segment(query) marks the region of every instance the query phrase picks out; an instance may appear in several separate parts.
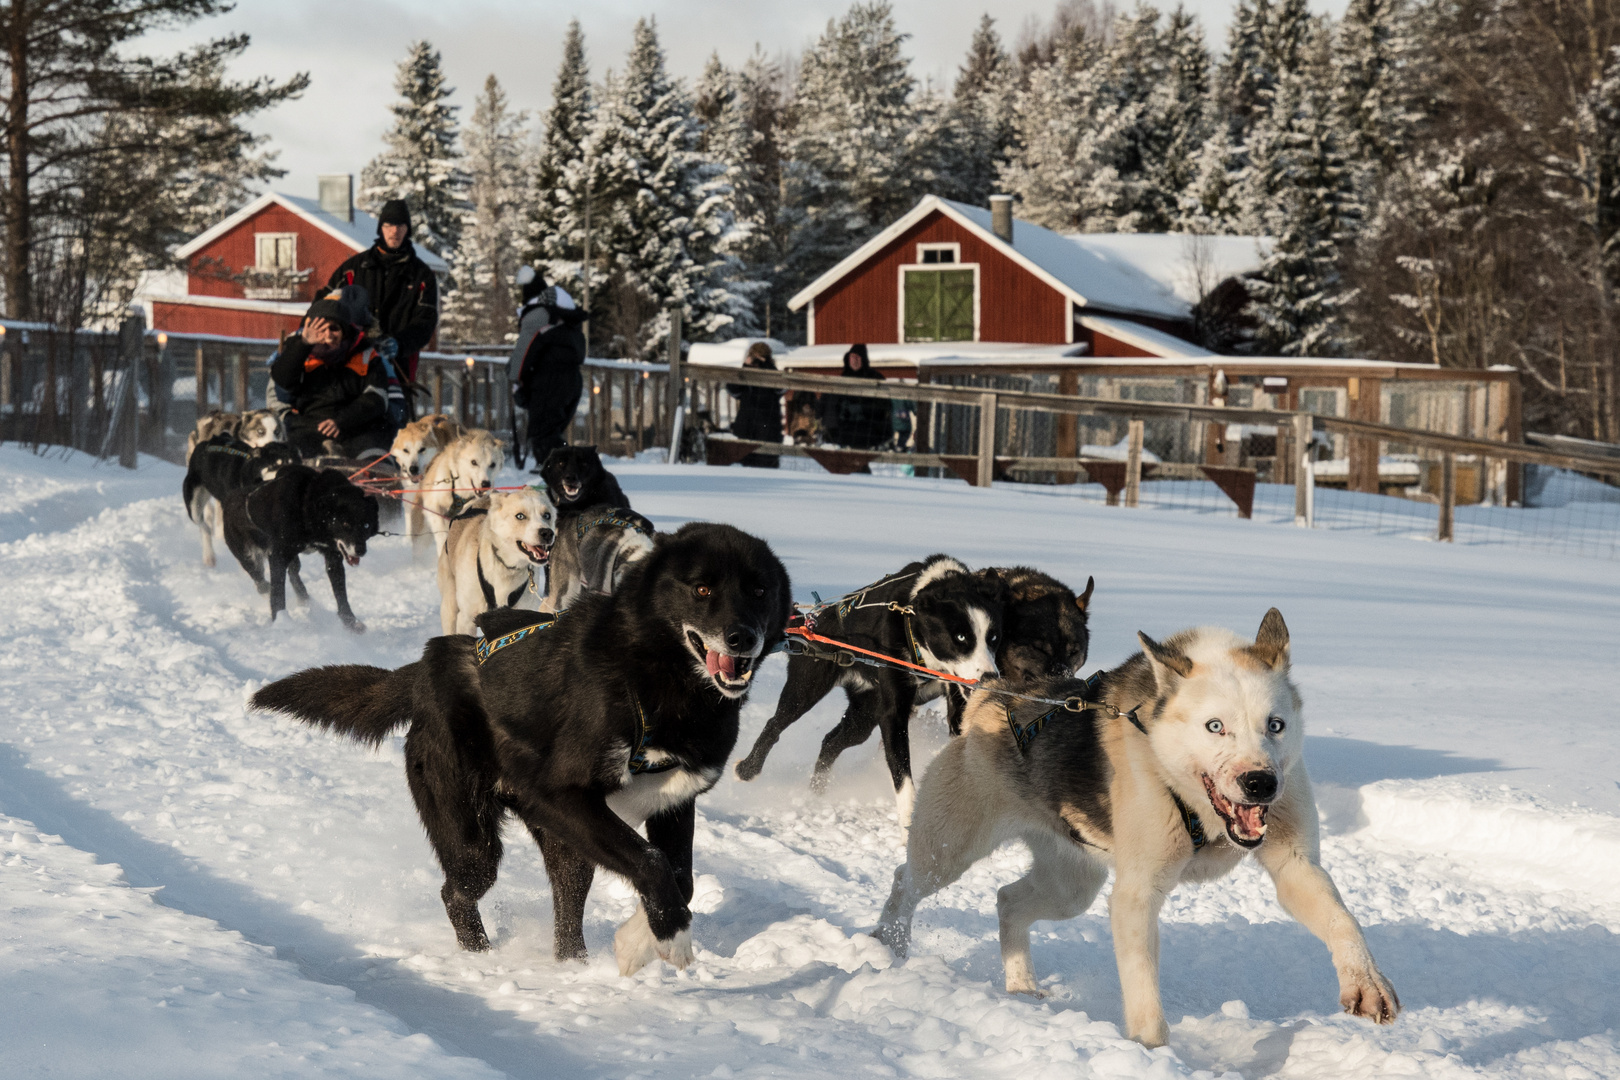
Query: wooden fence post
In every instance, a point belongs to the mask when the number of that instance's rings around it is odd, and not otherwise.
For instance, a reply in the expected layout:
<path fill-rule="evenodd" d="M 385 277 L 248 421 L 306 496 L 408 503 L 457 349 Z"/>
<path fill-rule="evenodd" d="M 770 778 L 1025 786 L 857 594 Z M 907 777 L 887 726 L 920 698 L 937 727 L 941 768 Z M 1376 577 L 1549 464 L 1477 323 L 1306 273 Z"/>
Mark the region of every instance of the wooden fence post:
<path fill-rule="evenodd" d="M 678 463 L 680 458 L 680 446 L 684 416 L 683 405 L 684 380 L 682 366 L 680 345 L 681 335 L 681 308 L 672 306 L 669 310 L 670 320 L 670 333 L 668 343 L 668 366 L 667 407 L 670 426 L 670 446 L 668 464 Z"/>
<path fill-rule="evenodd" d="M 203 344 L 199 341 L 195 350 L 195 377 L 196 389 L 194 394 L 197 419 L 207 414 L 207 368 Z"/>
<path fill-rule="evenodd" d="M 1141 482 L 1143 444 L 1145 425 L 1141 419 L 1131 419 L 1128 424 L 1128 437 L 1124 503 L 1126 507 L 1138 507 Z"/>
<path fill-rule="evenodd" d="M 1311 415 L 1297 412 L 1292 421 L 1293 431 L 1290 448 L 1295 464 L 1295 525 L 1303 527 L 1312 527 L 1314 473 L 1310 463 L 1313 423 Z"/>
<path fill-rule="evenodd" d="M 1455 455 L 1447 451 L 1442 457 L 1441 466 L 1441 486 L 1438 515 L 1437 541 L 1452 542 L 1454 538 L 1454 515 L 1456 498 L 1455 471 Z"/>
<path fill-rule="evenodd" d="M 235 388 L 236 408 L 239 413 L 248 412 L 249 406 L 250 361 L 247 353 L 237 353 L 237 359 L 235 378 Z"/>
<path fill-rule="evenodd" d="M 979 394 L 980 422 L 976 486 L 983 488 L 991 488 L 994 477 L 994 459 L 997 403 L 997 396 L 993 393 Z"/>
<path fill-rule="evenodd" d="M 461 424 L 465 427 L 473 427 L 471 407 L 472 398 L 471 387 L 472 370 L 474 362 L 470 357 L 466 360 L 461 376 L 459 394 L 459 412 Z"/>
<path fill-rule="evenodd" d="M 444 405 L 444 371 L 442 365 L 435 364 L 433 371 L 432 394 L 432 411 L 436 414 L 442 413 Z"/>

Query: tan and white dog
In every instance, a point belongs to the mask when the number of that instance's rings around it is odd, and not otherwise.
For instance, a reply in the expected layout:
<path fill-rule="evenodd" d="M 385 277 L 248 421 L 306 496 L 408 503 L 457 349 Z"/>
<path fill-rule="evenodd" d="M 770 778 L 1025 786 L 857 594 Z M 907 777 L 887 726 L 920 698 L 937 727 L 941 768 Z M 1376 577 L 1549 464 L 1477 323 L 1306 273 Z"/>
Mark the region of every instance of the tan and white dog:
<path fill-rule="evenodd" d="M 469 429 L 437 454 L 427 468 L 421 484 L 420 504 L 435 542 L 435 550 L 442 553 L 450 523 L 460 505 L 490 489 L 496 476 L 504 466 L 504 443 L 487 430 Z"/>
<path fill-rule="evenodd" d="M 414 538 L 425 533 L 424 517 L 417 489 L 433 457 L 460 437 L 467 430 L 444 414 L 431 414 L 408 423 L 397 432 L 390 450 L 390 456 L 398 467 L 405 491 L 401 498 L 405 513 L 405 531 L 407 536 Z"/>
<path fill-rule="evenodd" d="M 188 461 L 197 446 L 221 434 L 228 434 L 253 448 L 259 448 L 284 439 L 281 417 L 269 409 L 241 413 L 213 411 L 198 419 L 193 431 L 188 434 L 186 457 Z"/>
<path fill-rule="evenodd" d="M 479 614 L 497 607 L 514 607 L 531 581 L 534 569 L 546 563 L 555 539 L 555 509 L 541 488 L 527 487 L 511 492 L 493 492 L 473 500 L 450 525 L 445 546 L 438 560 L 438 583 L 441 594 L 441 626 L 443 634 L 472 634 L 476 628 L 474 620 Z"/>
<path fill-rule="evenodd" d="M 1071 919 L 1087 910 L 1113 868 L 1115 876 L 1110 912 L 1128 1035 L 1152 1047 L 1164 1044 L 1168 1031 L 1160 999 L 1158 918 L 1163 901 L 1179 881 L 1208 881 L 1223 876 L 1252 852 L 1274 881 L 1281 904 L 1330 948 L 1345 1011 L 1389 1024 L 1400 1010 L 1398 997 L 1375 963 L 1358 924 L 1319 861 L 1318 817 L 1304 763 L 1301 700 L 1289 677 L 1289 635 L 1279 611 L 1269 610 L 1253 643 L 1219 627 L 1187 630 L 1160 644 L 1139 633 L 1143 651 L 1091 684 L 1059 679 L 1018 688 L 1037 697 L 1099 703 L 1083 712 L 979 691 L 972 694 L 962 733 L 938 754 L 919 787 L 905 865 L 899 868 L 876 935 L 900 957 L 909 949 L 912 917 L 919 901 L 947 886 L 1002 842 L 1021 837 L 1034 854 L 1030 874 L 997 892 L 1001 945 L 1007 991 L 1040 995 L 1031 960 L 1029 930 L 1033 921 Z"/>

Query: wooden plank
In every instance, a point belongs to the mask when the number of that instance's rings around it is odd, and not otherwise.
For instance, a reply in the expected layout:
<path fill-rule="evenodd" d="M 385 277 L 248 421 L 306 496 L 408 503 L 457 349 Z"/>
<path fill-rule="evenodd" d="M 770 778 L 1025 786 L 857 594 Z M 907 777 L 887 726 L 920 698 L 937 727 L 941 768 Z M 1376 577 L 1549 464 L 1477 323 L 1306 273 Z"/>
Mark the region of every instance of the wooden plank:
<path fill-rule="evenodd" d="M 1440 492 L 1437 531 L 1437 540 L 1444 542 L 1452 542 L 1454 538 L 1454 518 L 1456 498 L 1455 469 L 1455 456 L 1448 453 L 1442 456 L 1441 473 L 1441 488 Z"/>
<path fill-rule="evenodd" d="M 997 395 L 993 393 L 981 393 L 979 397 L 980 420 L 979 429 L 978 463 L 975 486 L 989 488 L 994 480 L 994 455 L 997 407 Z"/>
<path fill-rule="evenodd" d="M 1292 447 L 1295 475 L 1295 525 L 1308 526 L 1312 493 L 1309 489 L 1314 482 L 1314 474 L 1308 463 L 1313 426 L 1311 415 L 1301 413 L 1294 416 L 1292 424 L 1293 430 Z"/>
<path fill-rule="evenodd" d="M 1250 468 L 1212 466 L 1206 465 L 1201 467 L 1201 472 L 1237 505 L 1240 518 L 1251 519 L 1252 515 L 1257 470 Z"/>
<path fill-rule="evenodd" d="M 1134 508 L 1139 505 L 1140 488 L 1142 476 L 1142 455 L 1144 431 L 1144 421 L 1135 419 L 1129 421 L 1125 482 L 1125 507 Z"/>

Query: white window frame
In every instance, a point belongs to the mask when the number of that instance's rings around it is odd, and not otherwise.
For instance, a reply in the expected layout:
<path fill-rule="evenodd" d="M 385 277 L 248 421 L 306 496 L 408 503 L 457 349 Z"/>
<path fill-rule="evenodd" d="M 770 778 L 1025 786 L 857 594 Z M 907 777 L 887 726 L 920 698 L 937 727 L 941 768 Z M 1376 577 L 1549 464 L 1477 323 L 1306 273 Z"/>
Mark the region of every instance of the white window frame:
<path fill-rule="evenodd" d="M 926 266 L 947 265 L 940 263 L 925 263 L 924 252 L 931 251 L 949 251 L 953 253 L 951 263 L 961 265 L 961 246 L 959 242 L 931 242 L 929 243 L 918 243 L 916 247 L 916 256 L 917 264 Z"/>
<path fill-rule="evenodd" d="M 908 271 L 927 271 L 931 272 L 969 270 L 973 271 L 973 342 L 980 342 L 981 324 L 981 286 L 982 280 L 979 263 L 933 263 L 925 264 L 920 263 L 902 264 L 898 267 L 897 286 L 897 343 L 908 343 L 905 334 L 905 276 Z M 918 344 L 950 344 L 943 342 Z"/>
<path fill-rule="evenodd" d="M 298 255 L 298 234 L 294 232 L 256 232 L 254 236 L 255 242 L 255 269 L 262 271 L 272 271 L 284 269 L 291 271 L 297 269 Z M 267 241 L 274 243 L 283 240 L 290 240 L 292 245 L 292 256 L 290 265 L 282 267 L 271 264 L 267 265 L 263 258 Z"/>

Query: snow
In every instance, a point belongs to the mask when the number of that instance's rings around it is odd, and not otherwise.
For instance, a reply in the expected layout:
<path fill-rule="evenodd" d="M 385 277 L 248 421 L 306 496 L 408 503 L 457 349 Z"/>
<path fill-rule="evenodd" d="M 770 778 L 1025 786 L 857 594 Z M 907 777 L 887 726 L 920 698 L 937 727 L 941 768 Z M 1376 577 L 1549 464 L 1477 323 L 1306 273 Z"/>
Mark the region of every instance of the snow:
<path fill-rule="evenodd" d="M 439 878 L 404 786 L 398 737 L 374 753 L 278 718 L 246 713 L 243 701 L 263 681 L 317 662 L 407 663 L 436 629 L 434 575 L 399 539 L 381 538 L 349 581 L 366 636 L 343 632 L 317 573 L 310 608 L 266 626 L 264 602 L 234 565 L 205 571 L 178 496 L 180 469 L 144 457 L 136 473 L 0 446 L 0 846 L 0 1039 L 8 1076 L 1017 1077 L 1609 1077 L 1620 1073 L 1620 738 L 1615 734 L 1620 563 L 1493 546 L 1445 545 L 1160 510 L 1107 508 L 1063 490 L 731 468 L 614 466 L 636 506 L 664 529 L 689 519 L 730 521 L 769 539 L 793 573 L 796 596 L 835 595 L 936 549 L 976 564 L 1027 562 L 1077 584 L 1095 574 L 1092 668 L 1123 660 L 1135 634 L 1217 622 L 1249 633 L 1272 603 L 1288 617 L 1310 730 L 1306 751 L 1324 820 L 1323 857 L 1407 1011 L 1388 1029 L 1340 1015 L 1327 950 L 1287 917 L 1252 861 L 1218 884 L 1176 889 L 1163 912 L 1164 991 L 1171 1045 L 1152 1052 L 1120 1038 L 1118 989 L 1104 901 L 1076 921 L 1036 924 L 1034 954 L 1046 1001 L 1002 993 L 994 894 L 1026 865 L 1018 845 L 1003 848 L 919 910 L 913 959 L 899 965 L 863 931 L 874 924 L 903 844 L 875 743 L 845 754 L 823 799 L 806 792 L 810 761 L 840 707 L 829 700 L 789 731 L 754 784 L 727 779 L 699 804 L 694 967 L 618 976 L 608 946 L 635 901 L 623 883 L 599 878 L 587 908 L 588 964 L 553 962 L 549 888 L 534 844 L 513 829 L 500 881 L 482 905 L 496 948 L 479 957 L 459 952 L 438 899 Z M 752 741 L 782 685 L 781 660 L 762 667 L 741 738 Z M 943 717 L 931 711 L 913 725 L 919 767 L 944 743 Z"/>

